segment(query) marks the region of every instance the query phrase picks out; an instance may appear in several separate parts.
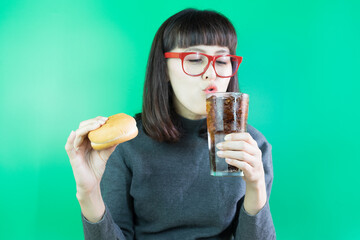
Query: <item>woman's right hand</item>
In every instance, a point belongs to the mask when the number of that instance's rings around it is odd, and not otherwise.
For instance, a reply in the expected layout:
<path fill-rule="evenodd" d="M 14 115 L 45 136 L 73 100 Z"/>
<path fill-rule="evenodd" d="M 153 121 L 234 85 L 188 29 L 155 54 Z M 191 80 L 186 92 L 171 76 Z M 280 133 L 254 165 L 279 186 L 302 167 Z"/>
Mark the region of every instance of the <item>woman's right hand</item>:
<path fill-rule="evenodd" d="M 76 131 L 72 131 L 65 145 L 65 149 L 69 157 L 75 179 L 77 188 L 77 196 L 83 196 L 90 195 L 93 191 L 97 191 L 100 186 L 100 182 L 104 172 L 107 161 L 114 150 L 115 150 L 116 146 L 99 151 L 92 149 L 90 141 L 87 136 L 89 132 L 98 128 L 106 122 L 107 118 L 99 116 L 98 117 L 81 122 L 78 129 Z"/>

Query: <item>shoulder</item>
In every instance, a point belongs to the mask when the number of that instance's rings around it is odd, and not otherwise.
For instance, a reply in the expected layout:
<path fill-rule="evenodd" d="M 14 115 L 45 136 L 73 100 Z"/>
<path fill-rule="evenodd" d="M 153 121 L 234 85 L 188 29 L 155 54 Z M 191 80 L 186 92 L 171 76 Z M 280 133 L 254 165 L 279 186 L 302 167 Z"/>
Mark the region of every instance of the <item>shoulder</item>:
<path fill-rule="evenodd" d="M 118 145 L 125 150 L 126 149 L 128 149 L 135 150 L 141 146 L 142 149 L 146 148 L 148 145 L 152 145 L 154 141 L 145 133 L 144 127 L 142 123 L 142 120 L 141 113 L 137 113 L 132 116 L 135 120 L 136 122 L 136 126 L 138 130 L 138 135 L 134 138 L 121 144 Z"/>
<path fill-rule="evenodd" d="M 262 159 L 265 176 L 266 187 L 267 197 L 270 198 L 271 191 L 273 179 L 274 177 L 273 165 L 272 156 L 272 146 L 261 132 L 252 126 L 248 124 L 247 125 L 247 130 L 252 137 L 257 142 L 258 146 L 262 153 Z"/>
<path fill-rule="evenodd" d="M 136 126 L 138 130 L 138 135 L 134 138 L 127 141 L 121 143 L 117 145 L 114 151 L 111 156 L 113 159 L 112 161 L 116 162 L 118 164 L 124 164 L 130 169 L 132 169 L 132 161 L 130 161 L 140 150 L 144 150 L 148 144 L 148 142 L 143 130 L 142 131 L 141 113 L 137 113 L 139 114 L 131 115 L 135 120 L 136 122 Z"/>
<path fill-rule="evenodd" d="M 261 150 L 262 154 L 262 159 L 265 173 L 267 177 L 268 181 L 273 178 L 273 173 L 272 152 L 272 146 L 261 132 L 252 126 L 248 124 L 247 129 L 250 134 L 257 143 L 258 144 L 258 148 Z M 271 189 L 271 185 L 270 183 L 270 187 Z M 270 191 L 269 188 L 268 191 Z"/>
<path fill-rule="evenodd" d="M 138 127 L 141 126 L 142 128 L 142 116 L 141 111 L 140 113 L 136 113 L 133 117 L 135 120 Z"/>
<path fill-rule="evenodd" d="M 133 117 L 136 121 L 137 122 L 141 121 L 141 115 L 142 117 L 141 113 L 136 113 Z"/>
<path fill-rule="evenodd" d="M 249 134 L 250 134 L 257 143 L 259 147 L 260 148 L 271 148 L 271 145 L 266 138 L 261 132 L 251 125 L 247 124 L 247 130 Z M 264 149 L 260 149 L 262 150 Z"/>
<path fill-rule="evenodd" d="M 143 132 L 141 118 L 141 113 L 138 113 L 134 115 L 130 115 L 135 119 L 136 123 L 136 126 L 138 130 L 138 133 L 136 137 L 127 141 L 123 142 L 117 146 L 115 152 L 119 154 L 119 155 L 124 153 L 123 152 L 127 149 L 135 146 L 136 147 L 137 147 L 136 144 L 138 144 L 139 140 L 139 138 L 143 138 Z"/>

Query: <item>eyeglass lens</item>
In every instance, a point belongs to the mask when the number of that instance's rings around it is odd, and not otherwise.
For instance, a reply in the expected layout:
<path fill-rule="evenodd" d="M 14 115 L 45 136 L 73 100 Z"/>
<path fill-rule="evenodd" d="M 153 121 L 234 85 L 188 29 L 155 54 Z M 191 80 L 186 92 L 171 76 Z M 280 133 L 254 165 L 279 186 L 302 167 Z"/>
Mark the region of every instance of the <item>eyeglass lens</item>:
<path fill-rule="evenodd" d="M 197 75 L 203 73 L 208 63 L 208 58 L 205 56 L 198 54 L 188 54 L 184 59 L 183 63 L 184 71 L 188 74 L 193 75 Z M 237 58 L 228 56 L 223 56 L 225 57 L 220 57 L 216 59 L 215 64 L 215 70 L 218 75 L 223 77 L 227 77 L 233 75 L 236 70 L 239 63 L 238 62 Z"/>

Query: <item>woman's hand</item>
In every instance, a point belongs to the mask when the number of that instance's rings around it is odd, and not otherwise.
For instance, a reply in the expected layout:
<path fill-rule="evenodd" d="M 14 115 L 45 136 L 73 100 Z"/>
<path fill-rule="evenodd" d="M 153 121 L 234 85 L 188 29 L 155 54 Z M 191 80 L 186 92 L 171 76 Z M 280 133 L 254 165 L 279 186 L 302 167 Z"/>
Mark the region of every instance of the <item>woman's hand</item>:
<path fill-rule="evenodd" d="M 101 179 L 103 175 L 107 161 L 113 151 L 115 150 L 116 146 L 106 149 L 98 151 L 92 149 L 90 141 L 87 136 L 90 131 L 98 128 L 106 122 L 107 118 L 99 116 L 98 117 L 81 122 L 78 129 L 74 132 L 72 131 L 65 146 L 65 149 L 69 157 L 75 179 L 77 187 L 77 198 L 86 196 L 96 191 L 98 191 Z"/>
<path fill-rule="evenodd" d="M 234 133 L 230 134 L 225 137 L 226 142 L 222 142 L 216 145 L 222 151 L 218 151 L 217 155 L 222 158 L 225 158 L 227 163 L 242 170 L 244 174 L 243 178 L 246 183 L 246 190 L 244 203 L 244 207 L 247 212 L 254 215 L 260 211 L 265 204 L 267 199 L 265 181 L 265 177 L 262 160 L 262 153 L 257 144 L 257 143 L 248 132 L 244 133 Z"/>
<path fill-rule="evenodd" d="M 234 133 L 230 134 L 225 137 L 226 142 L 222 142 L 216 145 L 221 151 L 218 151 L 217 154 L 220 157 L 225 158 L 227 163 L 236 167 L 243 170 L 244 174 L 243 178 L 247 184 L 247 187 L 255 187 L 264 182 L 264 172 L 262 160 L 262 153 L 258 146 L 256 141 L 252 137 L 249 133 L 245 132 L 246 133 Z"/>

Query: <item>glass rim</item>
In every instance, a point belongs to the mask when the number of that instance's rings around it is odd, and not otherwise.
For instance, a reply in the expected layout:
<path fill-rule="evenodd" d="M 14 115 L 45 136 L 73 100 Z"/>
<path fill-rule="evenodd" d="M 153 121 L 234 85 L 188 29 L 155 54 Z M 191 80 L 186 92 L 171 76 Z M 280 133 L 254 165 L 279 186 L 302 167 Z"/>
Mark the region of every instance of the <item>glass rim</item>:
<path fill-rule="evenodd" d="M 236 96 L 234 97 L 245 95 L 243 96 L 248 95 L 248 94 L 240 92 L 214 92 L 206 93 L 206 99 L 212 96 L 214 96 L 218 98 L 219 97 Z"/>

